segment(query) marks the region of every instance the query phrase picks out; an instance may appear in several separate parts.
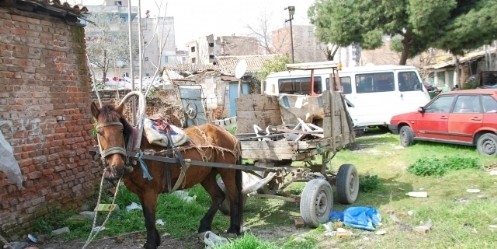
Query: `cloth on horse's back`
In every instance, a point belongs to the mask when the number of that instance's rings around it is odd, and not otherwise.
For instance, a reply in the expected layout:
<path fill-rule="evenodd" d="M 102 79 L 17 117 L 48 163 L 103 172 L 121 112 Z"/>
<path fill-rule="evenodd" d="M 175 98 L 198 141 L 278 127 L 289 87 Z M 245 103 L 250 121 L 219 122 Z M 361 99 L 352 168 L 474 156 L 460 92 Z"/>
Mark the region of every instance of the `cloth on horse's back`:
<path fill-rule="evenodd" d="M 149 143 L 165 147 L 169 146 L 169 140 L 166 134 L 168 131 L 171 138 L 172 142 L 174 146 L 179 146 L 185 143 L 189 140 L 185 132 L 180 128 L 168 123 L 166 121 L 159 118 L 152 117 L 144 119 L 144 132 L 147 139 Z"/>

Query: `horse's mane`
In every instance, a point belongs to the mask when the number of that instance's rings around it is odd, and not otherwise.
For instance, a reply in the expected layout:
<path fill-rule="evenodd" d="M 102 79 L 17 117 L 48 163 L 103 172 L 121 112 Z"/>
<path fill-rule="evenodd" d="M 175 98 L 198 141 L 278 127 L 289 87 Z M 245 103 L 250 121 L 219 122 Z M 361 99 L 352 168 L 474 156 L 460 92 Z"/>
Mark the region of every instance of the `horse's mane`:
<path fill-rule="evenodd" d="M 123 125 L 123 131 L 124 135 L 125 147 L 128 148 L 128 144 L 133 144 L 134 140 L 133 134 L 134 130 L 132 126 L 128 123 L 126 119 L 116 111 L 116 108 L 112 105 L 105 105 L 101 108 L 99 118 L 101 118 L 103 123 L 104 122 L 121 122 Z"/>

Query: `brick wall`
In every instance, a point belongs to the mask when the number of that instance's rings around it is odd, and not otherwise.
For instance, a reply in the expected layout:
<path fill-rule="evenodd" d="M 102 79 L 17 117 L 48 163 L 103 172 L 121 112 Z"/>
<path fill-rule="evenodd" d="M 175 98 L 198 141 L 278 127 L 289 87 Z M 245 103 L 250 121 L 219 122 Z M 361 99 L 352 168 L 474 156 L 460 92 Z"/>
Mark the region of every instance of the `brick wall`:
<path fill-rule="evenodd" d="M 90 80 L 86 63 L 84 39 L 84 30 L 81 26 L 70 25 L 60 19 L 44 15 L 0 7 L 0 128 L 7 141 L 14 149 L 14 155 L 19 164 L 23 177 L 24 189 L 20 190 L 8 180 L 4 173 L 0 171 L 0 227 L 3 232 L 11 235 L 23 232 L 29 227 L 32 220 L 59 208 L 68 209 L 77 208 L 96 190 L 101 174 L 100 166 L 88 156 L 88 148 L 94 144 L 89 132 L 92 128 L 90 108 Z M 57 121 L 57 117 L 63 117 L 66 121 Z"/>

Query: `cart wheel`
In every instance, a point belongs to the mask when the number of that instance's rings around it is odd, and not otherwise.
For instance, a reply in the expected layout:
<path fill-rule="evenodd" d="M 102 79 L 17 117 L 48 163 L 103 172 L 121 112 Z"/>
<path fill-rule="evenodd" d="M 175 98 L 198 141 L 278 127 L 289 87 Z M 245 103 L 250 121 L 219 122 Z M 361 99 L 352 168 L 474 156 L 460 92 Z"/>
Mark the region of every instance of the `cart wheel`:
<path fill-rule="evenodd" d="M 302 217 L 306 224 L 312 227 L 316 227 L 320 224 L 329 221 L 329 215 L 332 208 L 333 202 L 333 194 L 331 185 L 327 181 L 323 179 L 313 179 L 307 183 L 304 188 L 301 195 L 300 206 L 300 213 Z"/>
<path fill-rule="evenodd" d="M 339 203 L 346 204 L 350 204 L 355 202 L 358 196 L 359 186 L 359 179 L 357 171 L 354 165 L 350 164 L 341 165 L 337 174 L 336 180 L 336 184 L 337 198 Z"/>

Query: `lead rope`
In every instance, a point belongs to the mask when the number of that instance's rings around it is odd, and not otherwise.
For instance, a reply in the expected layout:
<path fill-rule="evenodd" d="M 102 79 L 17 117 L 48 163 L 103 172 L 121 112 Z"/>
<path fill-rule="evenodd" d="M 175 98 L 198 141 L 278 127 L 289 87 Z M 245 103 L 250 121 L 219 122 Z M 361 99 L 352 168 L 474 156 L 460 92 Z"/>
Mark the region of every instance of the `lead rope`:
<path fill-rule="evenodd" d="M 100 204 L 103 187 L 104 178 L 105 174 L 102 174 L 102 178 L 100 184 L 100 188 L 96 206 L 95 211 L 94 220 L 93 218 L 92 228 L 88 237 L 85 243 L 81 249 L 85 249 L 96 236 L 102 229 L 108 220 L 112 211 L 114 210 L 114 208 L 110 209 L 104 221 L 100 227 L 100 229 L 95 229 L 96 227 L 96 220 L 98 215 L 98 211 L 97 209 Z M 111 205 L 113 206 L 115 203 L 121 180 L 121 178 L 119 178 L 114 194 L 114 196 Z"/>

